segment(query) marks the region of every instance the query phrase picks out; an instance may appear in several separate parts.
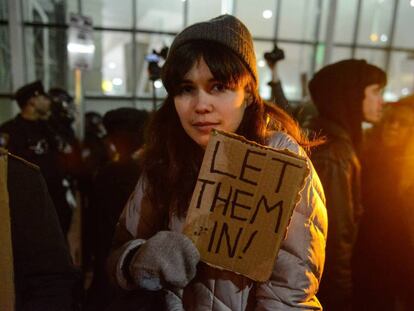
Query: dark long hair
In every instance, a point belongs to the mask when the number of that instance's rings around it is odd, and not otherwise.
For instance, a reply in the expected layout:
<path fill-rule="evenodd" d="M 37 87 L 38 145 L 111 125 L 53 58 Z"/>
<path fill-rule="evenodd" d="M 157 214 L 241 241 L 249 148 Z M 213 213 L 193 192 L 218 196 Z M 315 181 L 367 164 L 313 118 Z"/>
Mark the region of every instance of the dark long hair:
<path fill-rule="evenodd" d="M 227 85 L 242 85 L 240 81 L 245 81 L 246 89 L 251 95 L 252 101 L 245 111 L 240 125 L 236 133 L 260 144 L 266 144 L 270 131 L 283 131 L 289 134 L 303 147 L 312 145 L 302 133 L 296 122 L 280 108 L 266 103 L 259 96 L 256 82 L 250 74 L 242 60 L 225 46 L 207 41 L 191 41 L 178 48 L 173 55 L 169 55 L 163 67 L 162 76 L 168 95 L 160 109 L 155 112 L 147 130 L 147 138 L 145 148 L 141 158 L 143 170 L 148 183 L 146 192 L 153 206 L 164 211 L 167 218 L 169 212 L 175 212 L 181 217 L 185 216 L 198 175 L 204 151 L 186 133 L 182 127 L 174 105 L 174 98 L 185 75 L 200 58 L 204 59 L 215 79 Z"/>

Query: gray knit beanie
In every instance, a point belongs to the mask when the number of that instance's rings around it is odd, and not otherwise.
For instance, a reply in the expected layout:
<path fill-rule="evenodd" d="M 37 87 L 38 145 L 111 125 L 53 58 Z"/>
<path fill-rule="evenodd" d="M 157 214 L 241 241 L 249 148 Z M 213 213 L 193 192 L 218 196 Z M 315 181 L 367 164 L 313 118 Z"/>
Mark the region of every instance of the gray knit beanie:
<path fill-rule="evenodd" d="M 173 54 L 177 48 L 186 43 L 193 40 L 205 40 L 219 43 L 229 48 L 239 56 L 243 60 L 256 82 L 258 82 L 258 78 L 255 55 L 252 37 L 248 29 L 240 20 L 233 16 L 228 14 L 219 16 L 208 21 L 194 24 L 186 28 L 176 36 L 169 50 L 169 56 Z"/>

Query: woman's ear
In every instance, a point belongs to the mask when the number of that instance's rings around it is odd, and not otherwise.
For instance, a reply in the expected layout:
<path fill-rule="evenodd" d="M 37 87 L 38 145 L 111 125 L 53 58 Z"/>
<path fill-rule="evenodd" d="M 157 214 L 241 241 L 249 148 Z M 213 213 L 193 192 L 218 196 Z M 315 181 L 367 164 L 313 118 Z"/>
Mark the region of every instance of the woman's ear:
<path fill-rule="evenodd" d="M 244 102 L 243 102 L 246 108 L 251 105 L 253 101 L 253 97 L 251 93 L 247 90 L 246 89 L 244 100 Z"/>

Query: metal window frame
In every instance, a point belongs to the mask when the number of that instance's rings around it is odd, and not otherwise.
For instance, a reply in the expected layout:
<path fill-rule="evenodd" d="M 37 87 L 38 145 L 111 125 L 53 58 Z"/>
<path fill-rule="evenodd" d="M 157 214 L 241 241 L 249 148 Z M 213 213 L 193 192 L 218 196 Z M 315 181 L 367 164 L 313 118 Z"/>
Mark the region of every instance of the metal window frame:
<path fill-rule="evenodd" d="M 357 41 L 360 29 L 362 0 L 358 0 L 356 8 L 356 19 L 354 25 L 353 39 L 350 44 L 333 42 L 332 47 L 342 47 L 351 49 L 351 58 L 355 57 L 356 48 L 386 51 L 385 71 L 389 72 L 390 61 L 392 52 L 401 52 L 414 53 L 414 48 L 405 48 L 393 46 L 396 28 L 396 21 L 398 17 L 398 9 L 400 0 L 396 0 L 394 4 L 393 13 L 390 29 L 389 41 L 387 46 L 375 46 L 360 44 Z M 284 0 L 274 0 L 276 12 L 273 37 L 269 38 L 259 37 L 254 37 L 254 41 L 273 43 L 283 43 L 313 46 L 313 52 L 311 66 L 311 73 L 314 73 L 315 67 L 315 59 L 317 48 L 320 43 L 319 36 L 321 24 L 321 19 L 315 16 L 315 25 L 314 40 L 279 39 L 280 22 L 281 18 L 281 10 Z M 153 34 L 174 36 L 178 32 L 159 31 L 137 27 L 137 0 L 131 0 L 132 4 L 133 24 L 131 28 L 94 26 L 94 30 L 99 32 L 110 31 L 117 31 L 125 33 L 130 33 L 132 37 L 132 64 L 136 69 L 136 36 L 140 34 Z M 152 96 L 137 96 L 136 86 L 132 91 L 133 95 L 117 96 L 85 94 L 85 99 L 104 100 L 133 100 L 135 105 L 138 100 L 146 100 L 151 101 Z M 67 29 L 69 25 L 65 24 L 50 23 L 46 24 L 35 22 L 22 21 L 20 24 L 24 40 L 24 30 L 28 27 L 45 27 L 55 29 Z M 183 27 L 188 26 L 188 13 L 191 0 L 183 1 Z M 22 1 L 8 0 L 9 5 L 17 3 L 20 7 L 18 11 L 23 21 L 23 11 Z M 17 22 L 10 19 L 8 20 L 0 20 L 0 25 L 7 25 L 10 27 L 15 27 Z M 22 77 L 18 73 L 22 66 L 16 66 L 12 63 L 12 73 L 13 77 Z M 78 13 L 82 14 L 83 10 L 83 0 L 77 0 L 78 8 Z M 131 78 L 133 87 L 137 81 L 137 73 L 133 69 Z M 0 98 L 11 98 L 11 93 L 0 93 Z M 11 46 L 11 54 L 15 56 L 19 54 L 16 48 Z M 318 0 L 318 5 L 322 10 L 322 2 L 328 0 Z M 24 54 L 19 62 L 25 63 L 26 59 Z M 235 7 L 238 1 L 235 0 Z"/>

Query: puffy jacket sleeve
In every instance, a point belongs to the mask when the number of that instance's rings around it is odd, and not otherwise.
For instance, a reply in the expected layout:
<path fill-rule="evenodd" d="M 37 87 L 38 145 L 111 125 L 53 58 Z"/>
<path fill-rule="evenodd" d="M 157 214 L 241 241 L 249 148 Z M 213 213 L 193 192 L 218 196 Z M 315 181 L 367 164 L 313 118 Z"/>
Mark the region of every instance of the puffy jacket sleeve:
<path fill-rule="evenodd" d="M 282 244 L 270 279 L 266 282 L 258 284 L 256 290 L 256 310 L 322 310 L 321 306 L 316 296 L 324 265 L 327 230 L 327 217 L 325 205 L 325 200 L 321 184 L 310 160 L 308 159 L 310 173 L 305 182 L 305 186 L 301 193 L 301 198 L 293 213 L 286 238 Z M 278 133 L 270 139 L 270 146 L 279 149 L 286 149 L 306 157 L 305 153 L 294 140 L 284 133 Z"/>
<path fill-rule="evenodd" d="M 125 289 L 132 289 L 134 288 L 124 274 L 123 269 L 124 263 L 129 259 L 128 255 L 134 251 L 149 238 L 157 232 L 161 230 L 161 225 L 162 215 L 156 209 L 152 208 L 148 198 L 144 195 L 145 191 L 145 177 L 140 177 L 139 181 L 124 208 L 116 227 L 111 250 L 107 265 L 112 282 Z"/>

